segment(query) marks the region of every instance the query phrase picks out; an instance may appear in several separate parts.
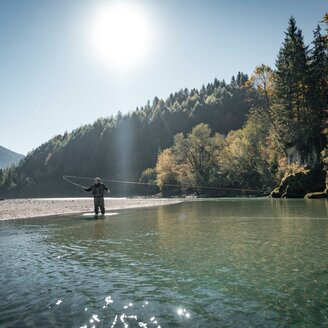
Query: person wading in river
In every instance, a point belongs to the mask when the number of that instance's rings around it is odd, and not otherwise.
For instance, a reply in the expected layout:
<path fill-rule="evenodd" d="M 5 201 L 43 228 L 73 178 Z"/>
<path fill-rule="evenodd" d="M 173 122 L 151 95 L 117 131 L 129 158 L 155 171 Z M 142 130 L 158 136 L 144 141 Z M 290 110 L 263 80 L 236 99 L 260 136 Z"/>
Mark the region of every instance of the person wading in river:
<path fill-rule="evenodd" d="M 105 215 L 105 212 L 104 195 L 106 191 L 110 192 L 110 191 L 104 184 L 100 182 L 100 178 L 96 176 L 95 181 L 95 183 L 88 188 L 87 188 L 83 186 L 82 187 L 85 191 L 90 192 L 91 190 L 93 197 L 94 195 L 94 211 L 97 216 L 98 214 L 99 208 L 100 206 L 101 213 Z"/>

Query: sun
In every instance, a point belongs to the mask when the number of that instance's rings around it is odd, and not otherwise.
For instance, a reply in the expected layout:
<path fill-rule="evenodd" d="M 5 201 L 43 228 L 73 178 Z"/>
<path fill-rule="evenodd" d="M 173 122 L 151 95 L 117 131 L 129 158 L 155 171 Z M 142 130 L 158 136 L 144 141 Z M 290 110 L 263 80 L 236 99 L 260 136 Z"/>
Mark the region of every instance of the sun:
<path fill-rule="evenodd" d="M 149 53 L 153 34 L 149 18 L 146 14 L 146 11 L 135 3 L 127 2 L 117 1 L 100 5 L 96 8 L 92 16 L 90 30 L 90 44 L 93 51 L 102 64 L 113 70 L 120 72 L 126 72 L 143 64 Z"/>

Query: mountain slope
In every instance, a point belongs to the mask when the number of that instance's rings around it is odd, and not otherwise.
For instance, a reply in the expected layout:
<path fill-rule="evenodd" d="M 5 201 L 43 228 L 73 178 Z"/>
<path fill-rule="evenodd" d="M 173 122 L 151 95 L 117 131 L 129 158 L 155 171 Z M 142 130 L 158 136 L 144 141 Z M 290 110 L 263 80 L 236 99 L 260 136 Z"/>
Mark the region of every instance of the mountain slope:
<path fill-rule="evenodd" d="M 157 98 L 132 112 L 124 115 L 119 112 L 115 117 L 100 118 L 96 122 L 55 137 L 43 144 L 25 157 L 18 166 L 9 170 L 0 182 L 0 193 L 12 197 L 39 196 L 53 196 L 86 195 L 80 189 L 63 181 L 62 175 L 70 175 L 88 177 L 98 176 L 117 180 L 134 181 L 138 180 L 145 169 L 155 165 L 159 152 L 173 144 L 174 136 L 178 133 L 189 133 L 198 123 L 207 123 L 213 131 L 226 135 L 229 131 L 241 128 L 245 121 L 251 105 L 249 99 L 251 94 L 244 84 L 248 77 L 241 73 L 229 85 L 224 81 L 215 80 L 200 89 L 183 89 L 169 96 L 166 100 Z M 132 185 L 121 184 L 112 187 L 112 196 L 121 195 L 136 194 L 142 192 Z M 78 180 L 82 185 L 90 182 Z"/>
<path fill-rule="evenodd" d="M 4 147 L 0 146 L 0 169 L 2 169 L 18 163 L 23 157 L 24 159 L 24 155 L 19 154 L 8 149 Z"/>

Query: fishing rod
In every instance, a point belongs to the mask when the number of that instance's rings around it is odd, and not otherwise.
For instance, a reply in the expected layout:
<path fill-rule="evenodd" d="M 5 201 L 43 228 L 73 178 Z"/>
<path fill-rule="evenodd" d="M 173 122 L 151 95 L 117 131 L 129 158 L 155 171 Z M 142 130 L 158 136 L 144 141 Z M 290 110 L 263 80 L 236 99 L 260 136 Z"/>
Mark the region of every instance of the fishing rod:
<path fill-rule="evenodd" d="M 68 182 L 74 185 L 79 187 L 83 187 L 83 186 L 68 179 L 67 177 L 74 177 L 72 176 L 63 176 L 63 179 Z"/>
<path fill-rule="evenodd" d="M 188 188 L 201 189 L 222 190 L 232 191 L 253 192 L 264 192 L 261 190 L 257 189 L 235 188 L 219 187 L 211 186 L 189 185 L 167 184 L 163 184 L 163 186 L 179 188 Z M 156 183 L 145 182 L 131 181 L 120 180 L 108 179 L 101 179 L 101 181 L 116 183 L 129 184 L 139 185 L 158 186 Z M 74 185 L 79 187 L 83 187 L 83 185 L 77 183 L 71 180 L 72 179 L 94 180 L 93 179 L 95 178 L 85 177 L 67 175 L 64 175 L 63 178 L 66 181 Z"/>

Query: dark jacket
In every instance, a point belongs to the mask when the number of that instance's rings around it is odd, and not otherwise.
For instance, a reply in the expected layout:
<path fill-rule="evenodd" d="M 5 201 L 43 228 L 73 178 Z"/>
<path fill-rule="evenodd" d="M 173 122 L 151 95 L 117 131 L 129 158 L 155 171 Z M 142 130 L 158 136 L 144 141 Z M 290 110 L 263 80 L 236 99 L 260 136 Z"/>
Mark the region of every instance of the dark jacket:
<path fill-rule="evenodd" d="M 93 196 L 98 197 L 104 196 L 105 193 L 108 189 L 105 185 L 101 183 L 97 184 L 95 183 L 88 188 L 84 188 L 84 190 L 89 192 L 91 191 Z"/>

